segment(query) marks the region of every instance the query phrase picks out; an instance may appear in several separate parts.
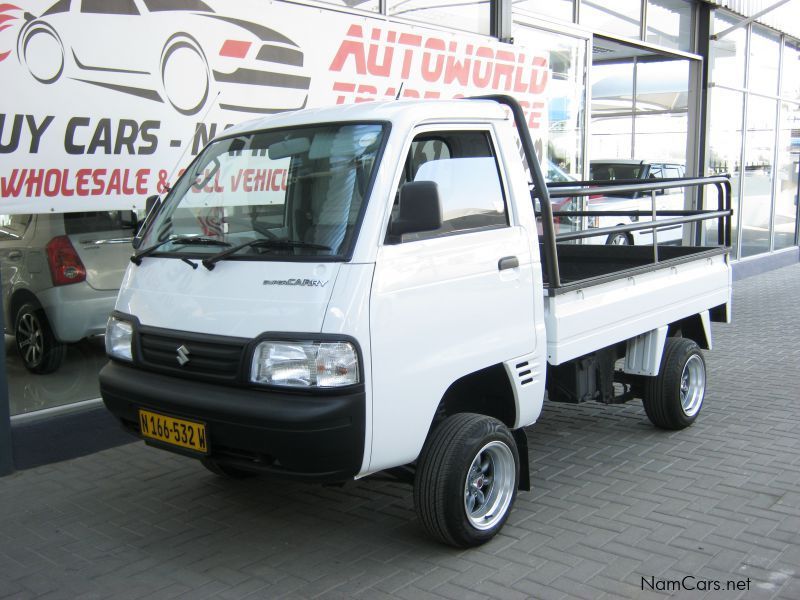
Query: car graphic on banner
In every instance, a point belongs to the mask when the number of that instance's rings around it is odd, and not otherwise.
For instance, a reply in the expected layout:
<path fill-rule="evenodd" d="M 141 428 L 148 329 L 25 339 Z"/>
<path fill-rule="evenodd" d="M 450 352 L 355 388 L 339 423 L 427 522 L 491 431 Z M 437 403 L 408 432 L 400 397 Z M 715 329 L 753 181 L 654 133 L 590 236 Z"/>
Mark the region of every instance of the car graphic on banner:
<path fill-rule="evenodd" d="M 299 46 L 281 33 L 260 24 L 217 14 L 201 0 L 60 0 L 37 17 L 26 12 L 17 40 L 17 55 L 32 77 L 41 84 L 52 85 L 65 78 L 157 102 L 168 103 L 181 115 L 195 115 L 217 98 L 221 109 L 262 114 L 302 108 L 307 103 L 310 78 L 303 71 L 304 55 Z"/>

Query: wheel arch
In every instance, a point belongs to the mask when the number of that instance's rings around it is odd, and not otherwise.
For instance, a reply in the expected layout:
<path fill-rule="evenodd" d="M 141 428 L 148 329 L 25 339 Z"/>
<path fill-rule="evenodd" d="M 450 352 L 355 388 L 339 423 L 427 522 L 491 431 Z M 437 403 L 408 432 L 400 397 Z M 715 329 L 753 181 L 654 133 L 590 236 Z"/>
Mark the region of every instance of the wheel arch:
<path fill-rule="evenodd" d="M 16 328 L 16 316 L 21 307 L 26 303 L 30 303 L 34 304 L 43 310 L 42 306 L 34 293 L 26 288 L 22 288 L 13 292 L 9 302 L 6 324 L 6 328 L 10 333 L 14 333 Z"/>
<path fill-rule="evenodd" d="M 437 408 L 431 428 L 436 425 L 438 421 L 454 414 L 465 412 L 480 414 L 496 418 L 508 427 L 513 428 L 516 421 L 517 409 L 512 386 L 507 373 L 502 363 L 498 363 L 463 376 L 451 384 L 445 392 Z"/>
<path fill-rule="evenodd" d="M 504 424 L 511 432 L 517 447 L 520 463 L 519 489 L 530 490 L 529 461 L 526 431 L 521 427 L 515 428 L 518 415 L 518 407 L 511 377 L 503 363 L 498 363 L 462 376 L 450 385 L 441 398 L 429 427 L 426 437 L 426 443 L 438 426 L 447 418 L 460 413 L 469 413 L 492 417 Z"/>
<path fill-rule="evenodd" d="M 681 337 L 689 339 L 695 342 L 701 349 L 708 350 L 712 349 L 712 343 L 709 310 L 699 313 L 669 324 L 668 337 Z"/>

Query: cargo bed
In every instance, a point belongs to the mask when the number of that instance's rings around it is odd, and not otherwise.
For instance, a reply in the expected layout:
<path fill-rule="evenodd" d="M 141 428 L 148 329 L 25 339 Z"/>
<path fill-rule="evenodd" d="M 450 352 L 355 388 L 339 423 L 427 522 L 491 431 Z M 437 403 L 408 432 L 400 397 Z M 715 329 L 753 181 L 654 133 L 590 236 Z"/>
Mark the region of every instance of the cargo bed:
<path fill-rule="evenodd" d="M 642 252 L 653 248 L 622 246 L 575 246 L 559 254 L 565 283 L 553 293 L 546 292 L 544 303 L 549 364 L 557 365 L 584 355 L 588 348 L 604 348 L 697 315 L 707 320 L 712 309 L 726 305 L 730 297 L 731 273 L 728 263 L 728 251 L 723 248 L 664 248 L 664 259 L 656 264 L 642 256 Z"/>
<path fill-rule="evenodd" d="M 658 247 L 658 262 L 654 262 L 654 251 L 652 246 L 581 245 L 569 244 L 557 244 L 561 286 L 557 287 L 550 286 L 545 271 L 544 280 L 549 295 L 553 296 L 585 287 L 609 282 L 626 276 L 637 275 L 701 258 L 727 254 L 728 250 L 723 247 L 694 246 L 688 247 L 662 245 Z"/>

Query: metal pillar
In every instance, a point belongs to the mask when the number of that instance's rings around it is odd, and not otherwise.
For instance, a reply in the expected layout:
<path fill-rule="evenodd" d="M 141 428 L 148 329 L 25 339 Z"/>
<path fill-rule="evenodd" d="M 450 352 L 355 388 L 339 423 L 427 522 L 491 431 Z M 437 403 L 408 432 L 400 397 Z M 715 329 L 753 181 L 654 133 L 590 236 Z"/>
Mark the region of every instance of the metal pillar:
<path fill-rule="evenodd" d="M 10 420 L 10 406 L 7 379 L 7 375 L 5 349 L 5 344 L 0 344 L 0 476 L 8 475 L 14 471 L 13 450 Z M 4 311 L 0 310 L 0 331 L 4 331 Z M 0 297 L 3 291 L 0 287 Z"/>

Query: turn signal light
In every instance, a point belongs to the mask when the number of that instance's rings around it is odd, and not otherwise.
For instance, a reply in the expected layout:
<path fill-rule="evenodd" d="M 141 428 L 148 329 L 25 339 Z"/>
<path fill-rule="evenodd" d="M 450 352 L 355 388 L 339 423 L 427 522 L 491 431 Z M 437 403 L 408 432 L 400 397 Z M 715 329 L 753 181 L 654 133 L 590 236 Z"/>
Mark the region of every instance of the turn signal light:
<path fill-rule="evenodd" d="M 59 236 L 52 239 L 46 246 L 46 250 L 48 262 L 54 286 L 73 284 L 85 281 L 86 277 L 86 270 L 81 260 L 73 246 L 70 240 L 67 236 Z"/>

